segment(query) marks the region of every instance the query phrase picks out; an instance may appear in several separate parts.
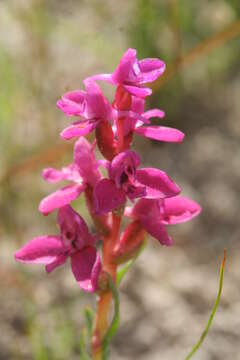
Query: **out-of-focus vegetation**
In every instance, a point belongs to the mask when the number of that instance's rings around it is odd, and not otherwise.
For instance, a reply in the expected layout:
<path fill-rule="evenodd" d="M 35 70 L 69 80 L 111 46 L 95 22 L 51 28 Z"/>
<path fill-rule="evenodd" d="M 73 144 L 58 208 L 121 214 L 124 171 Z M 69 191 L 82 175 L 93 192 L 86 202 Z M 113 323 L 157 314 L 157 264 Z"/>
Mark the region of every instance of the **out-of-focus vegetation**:
<path fill-rule="evenodd" d="M 37 209 L 40 199 L 56 187 L 43 183 L 40 177 L 42 168 L 51 165 L 60 166 L 72 160 L 72 144 L 63 144 L 59 139 L 59 132 L 69 122 L 55 106 L 56 100 L 67 90 L 81 87 L 83 78 L 93 73 L 112 71 L 127 47 L 137 48 L 139 57 L 160 57 L 166 62 L 168 67 L 175 66 L 174 74 L 162 87 L 160 82 L 150 105 L 162 108 L 168 113 L 163 125 L 176 126 L 186 132 L 186 145 L 165 145 L 135 141 L 146 163 L 162 166 L 185 187 L 186 194 L 191 195 L 202 203 L 204 212 L 201 220 L 175 235 L 194 263 L 198 261 L 212 265 L 211 260 L 216 258 L 227 240 L 232 247 L 235 242 L 237 228 L 235 215 L 240 209 L 236 200 L 239 193 L 239 159 L 240 111 L 237 98 L 240 90 L 239 80 L 240 24 L 240 2 L 236 0 L 204 0 L 200 1 L 184 0 L 138 0 L 117 2 L 111 1 L 85 0 L 2 0 L 0 4 L 0 231 L 0 272 L 2 288 L 0 298 L 0 359 L 17 359 L 55 360 L 80 358 L 81 348 L 82 307 L 92 301 L 81 294 L 67 270 L 47 277 L 41 269 L 31 269 L 14 264 L 13 254 L 16 249 L 33 236 L 43 233 L 53 233 L 57 232 L 54 215 L 47 218 L 38 215 Z M 120 342 L 121 335 L 127 340 L 127 326 L 125 322 L 115 346 L 114 359 L 155 359 L 153 354 L 158 338 L 153 337 L 144 351 L 139 343 L 132 340 L 132 346 Z M 233 26 L 235 30 L 226 41 L 217 41 L 213 48 L 198 52 L 191 64 L 177 68 L 191 49 Z M 174 344 L 184 352 L 185 341 L 173 338 Z M 201 359 L 215 359 L 211 346 Z M 170 334 L 160 334 L 165 339 L 166 347 L 171 347 Z M 134 302 L 133 291 L 126 287 L 124 294 Z M 180 250 L 177 246 L 172 255 L 179 259 Z M 159 254 L 170 257 L 169 252 L 159 249 Z M 233 345 L 235 335 L 228 330 Z M 173 359 L 175 355 L 169 354 L 162 358 Z M 87 216 L 82 206 L 78 203 L 79 210 Z M 120 349 L 126 347 L 131 350 L 127 353 Z M 194 290 L 190 295 L 195 303 Z M 106 88 L 110 98 L 112 89 Z M 136 319 L 142 320 L 141 313 Z"/>

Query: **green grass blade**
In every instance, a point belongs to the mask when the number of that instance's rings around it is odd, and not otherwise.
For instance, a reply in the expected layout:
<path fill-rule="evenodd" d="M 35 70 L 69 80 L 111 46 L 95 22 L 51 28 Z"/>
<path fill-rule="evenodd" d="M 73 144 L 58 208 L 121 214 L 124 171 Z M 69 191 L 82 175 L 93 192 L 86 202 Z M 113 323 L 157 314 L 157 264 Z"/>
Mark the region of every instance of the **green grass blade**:
<path fill-rule="evenodd" d="M 103 339 L 103 350 L 104 354 L 103 359 L 107 359 L 107 349 L 110 342 L 113 337 L 118 329 L 120 317 L 119 304 L 119 298 L 117 289 L 110 275 L 108 273 L 108 280 L 109 286 L 113 296 L 114 304 L 114 315 L 111 323 Z"/>
<path fill-rule="evenodd" d="M 226 250 L 224 250 L 224 256 L 221 265 L 219 279 L 219 287 L 217 296 L 216 301 L 213 308 L 206 326 L 200 337 L 200 338 L 196 344 L 195 344 L 190 352 L 185 359 L 186 360 L 187 360 L 191 359 L 198 349 L 199 349 L 208 333 L 209 329 L 211 325 L 218 306 L 220 301 L 222 291 L 223 283 L 223 278 L 225 265 L 226 257 Z"/>
<path fill-rule="evenodd" d="M 91 340 L 93 327 L 94 316 L 93 311 L 90 307 L 86 307 L 84 310 L 84 316 L 87 330 L 89 339 Z"/>

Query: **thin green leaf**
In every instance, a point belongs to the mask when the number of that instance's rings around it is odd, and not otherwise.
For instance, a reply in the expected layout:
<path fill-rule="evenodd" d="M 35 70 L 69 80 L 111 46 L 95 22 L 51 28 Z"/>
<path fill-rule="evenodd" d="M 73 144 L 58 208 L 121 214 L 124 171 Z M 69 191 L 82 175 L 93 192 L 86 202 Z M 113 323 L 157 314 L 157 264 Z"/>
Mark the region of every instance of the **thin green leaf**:
<path fill-rule="evenodd" d="M 89 339 L 91 339 L 92 335 L 93 326 L 94 316 L 93 311 L 90 307 L 86 307 L 84 310 L 84 316 L 87 329 Z"/>
<path fill-rule="evenodd" d="M 213 308 L 211 313 L 207 324 L 203 332 L 202 333 L 200 338 L 198 342 L 194 345 L 192 349 L 185 359 L 186 360 L 188 360 L 192 358 L 192 357 L 196 352 L 199 349 L 208 333 L 209 329 L 211 325 L 218 306 L 220 301 L 222 291 L 223 283 L 223 278 L 225 265 L 226 257 L 226 250 L 224 250 L 224 256 L 221 265 L 219 279 L 219 288 L 217 296 L 216 301 Z"/>
<path fill-rule="evenodd" d="M 116 283 L 118 287 L 123 278 L 128 271 L 132 266 L 136 260 L 142 252 L 144 249 L 146 244 L 146 240 L 145 242 L 144 240 L 136 255 L 123 266 L 121 268 L 118 272 L 117 274 Z"/>
<path fill-rule="evenodd" d="M 109 286 L 112 293 L 113 298 L 114 302 L 114 314 L 113 319 L 103 339 L 103 354 L 104 352 L 103 359 L 105 360 L 107 357 L 107 349 L 109 344 L 111 340 L 115 334 L 119 325 L 120 316 L 119 307 L 119 298 L 117 289 L 110 275 L 108 274 L 107 273 Z"/>

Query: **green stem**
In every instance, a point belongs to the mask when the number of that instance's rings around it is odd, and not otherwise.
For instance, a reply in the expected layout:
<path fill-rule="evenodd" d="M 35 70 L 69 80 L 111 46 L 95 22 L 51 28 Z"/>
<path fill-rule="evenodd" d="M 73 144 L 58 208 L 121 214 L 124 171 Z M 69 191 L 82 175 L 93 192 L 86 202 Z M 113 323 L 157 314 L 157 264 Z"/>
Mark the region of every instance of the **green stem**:
<path fill-rule="evenodd" d="M 224 256 L 221 265 L 219 279 L 219 288 L 217 296 L 216 301 L 213 308 L 206 326 L 200 337 L 199 341 L 195 344 L 190 352 L 185 359 L 186 360 L 188 360 L 192 358 L 192 357 L 196 352 L 199 349 L 208 333 L 209 329 L 211 325 L 219 303 L 221 296 L 223 284 L 223 279 L 224 271 L 226 256 L 226 250 L 224 250 Z"/>

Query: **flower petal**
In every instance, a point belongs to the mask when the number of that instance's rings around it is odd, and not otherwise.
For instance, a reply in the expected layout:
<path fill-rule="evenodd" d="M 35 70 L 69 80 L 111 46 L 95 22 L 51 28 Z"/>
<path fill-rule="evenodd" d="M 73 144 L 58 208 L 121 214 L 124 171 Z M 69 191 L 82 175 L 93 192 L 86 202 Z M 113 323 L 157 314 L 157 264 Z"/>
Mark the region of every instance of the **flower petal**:
<path fill-rule="evenodd" d="M 165 116 L 165 112 L 163 110 L 157 109 L 152 109 L 150 110 L 145 112 L 143 115 L 146 119 L 149 119 L 153 117 L 163 118 Z"/>
<path fill-rule="evenodd" d="M 55 261 L 59 256 L 63 254 L 65 249 L 60 237 L 56 236 L 50 236 L 40 236 L 33 239 L 15 253 L 15 259 L 20 262 L 25 263 L 32 263 L 43 264 L 47 265 Z"/>
<path fill-rule="evenodd" d="M 62 254 L 62 255 L 57 256 L 55 260 L 52 262 L 46 265 L 45 268 L 47 272 L 48 273 L 52 272 L 54 269 L 64 264 L 66 261 L 68 257 L 66 254 Z"/>
<path fill-rule="evenodd" d="M 123 172 L 128 172 L 130 169 L 130 171 L 134 176 L 136 169 L 136 167 L 138 167 L 140 163 L 140 159 L 137 153 L 131 150 L 126 150 L 115 156 L 110 165 L 109 170 L 109 177 L 113 180 L 114 180 L 118 187 L 122 186 L 121 185 L 121 177 Z"/>
<path fill-rule="evenodd" d="M 158 240 L 162 245 L 171 246 L 173 243 L 173 241 L 171 237 L 169 236 L 165 227 L 158 218 L 153 217 L 144 217 L 139 219 L 142 225 L 149 234 Z"/>
<path fill-rule="evenodd" d="M 74 148 L 74 162 L 78 168 L 80 174 L 86 182 L 90 183 L 93 187 L 96 183 L 96 182 L 100 180 L 101 176 L 98 170 L 98 164 L 96 160 L 94 155 L 94 151 L 93 147 L 84 137 L 80 137 L 78 141 L 75 143 Z"/>
<path fill-rule="evenodd" d="M 101 269 L 101 264 L 99 255 L 94 247 L 87 247 L 82 250 L 76 253 L 71 256 L 71 261 L 72 271 L 77 282 L 82 289 L 87 292 L 93 292 L 97 290 L 98 277 Z"/>
<path fill-rule="evenodd" d="M 126 207 L 124 213 L 124 215 L 132 218 L 136 220 L 142 218 L 142 217 L 159 218 L 161 214 L 160 211 L 160 207 L 162 204 L 164 200 L 160 199 L 150 199 L 142 198 L 132 207 Z"/>
<path fill-rule="evenodd" d="M 138 83 L 141 84 L 148 82 L 152 82 L 162 75 L 166 67 L 164 62 L 161 60 L 154 58 L 145 58 L 147 59 L 140 60 L 139 63 L 140 72 L 137 77 Z"/>
<path fill-rule="evenodd" d="M 112 74 L 98 74 L 94 75 L 85 79 L 85 80 L 89 80 L 89 79 L 93 80 L 97 80 L 104 81 L 109 83 L 114 84 L 114 82 L 112 78 Z"/>
<path fill-rule="evenodd" d="M 201 212 L 201 208 L 199 204 L 192 200 L 185 197 L 179 196 L 177 196 L 172 198 L 166 199 L 164 201 L 164 209 L 163 218 L 162 222 L 166 224 L 175 224 L 184 222 L 188 221 L 197 216 Z"/>
<path fill-rule="evenodd" d="M 45 168 L 42 173 L 42 177 L 47 181 L 51 183 L 55 183 L 60 181 L 63 180 L 75 181 L 77 182 L 81 181 L 81 177 L 80 176 L 77 168 L 72 164 L 70 166 L 64 167 L 60 170 L 58 170 L 54 168 Z"/>
<path fill-rule="evenodd" d="M 145 137 L 160 141 L 169 142 L 182 142 L 184 137 L 184 134 L 180 131 L 176 129 L 167 127 L 159 126 L 142 126 L 137 128 L 136 127 L 135 131 L 138 135 L 145 136 Z"/>
<path fill-rule="evenodd" d="M 79 116 L 83 114 L 84 108 L 85 92 L 81 90 L 76 90 L 67 93 L 63 95 L 62 99 L 57 102 L 57 107 L 63 111 L 67 116 Z"/>
<path fill-rule="evenodd" d="M 128 198 L 133 201 L 134 199 L 144 197 L 146 196 L 146 186 L 143 186 L 137 182 L 133 182 L 132 184 L 128 184 L 125 186 L 123 186 L 123 188 L 125 191 Z"/>
<path fill-rule="evenodd" d="M 94 190 L 94 198 L 95 210 L 97 214 L 105 213 L 109 212 L 117 208 L 125 203 L 126 199 L 125 192 L 122 190 L 117 188 L 112 180 L 107 179 L 103 179 L 99 181 Z"/>
<path fill-rule="evenodd" d="M 137 97 L 144 98 L 151 95 L 152 94 L 152 90 L 149 88 L 143 88 L 135 86 L 127 85 L 124 84 L 124 88 L 132 95 Z"/>
<path fill-rule="evenodd" d="M 141 183 L 146 186 L 147 195 L 146 197 L 150 199 L 159 198 L 163 198 L 178 195 L 181 190 L 177 184 L 175 184 L 165 172 L 158 169 L 152 168 L 144 168 L 137 170 L 136 175 L 137 180 Z"/>
<path fill-rule="evenodd" d="M 93 119 L 94 118 L 104 120 L 110 120 L 112 112 L 112 108 L 105 97 L 99 86 L 96 82 L 91 79 L 84 79 L 84 84 L 86 88 L 86 108 L 84 114 L 85 117 L 89 119 Z"/>
<path fill-rule="evenodd" d="M 61 231 L 62 238 L 67 247 L 69 244 L 71 248 L 74 241 L 74 248 L 81 249 L 89 245 L 94 245 L 96 241 L 95 237 L 94 237 L 89 233 L 87 225 L 82 217 L 71 207 L 71 206 L 67 205 L 60 208 L 58 212 L 58 223 L 60 227 Z"/>
<path fill-rule="evenodd" d="M 54 168 L 46 168 L 42 171 L 42 175 L 43 179 L 51 183 L 52 183 L 58 182 L 64 179 L 63 174 L 61 170 L 58 170 Z"/>
<path fill-rule="evenodd" d="M 39 211 L 46 215 L 51 212 L 66 205 L 70 203 L 78 197 L 84 190 L 86 186 L 85 184 L 81 184 L 77 185 L 70 185 L 63 188 L 51 194 L 43 199 L 40 203 L 39 207 Z"/>
<path fill-rule="evenodd" d="M 131 48 L 129 48 L 123 55 L 120 61 L 120 63 L 117 67 L 112 76 L 113 81 L 118 84 L 128 82 L 131 80 L 131 76 L 135 76 L 132 74 L 133 68 L 133 66 L 136 61 L 136 50 Z"/>
<path fill-rule="evenodd" d="M 84 136 L 88 134 L 94 130 L 97 127 L 98 121 L 88 122 L 90 121 L 78 121 L 80 122 L 71 125 L 63 130 L 60 135 L 63 139 L 68 140 L 69 140 L 75 137 Z"/>

